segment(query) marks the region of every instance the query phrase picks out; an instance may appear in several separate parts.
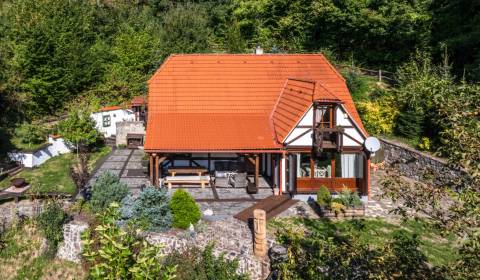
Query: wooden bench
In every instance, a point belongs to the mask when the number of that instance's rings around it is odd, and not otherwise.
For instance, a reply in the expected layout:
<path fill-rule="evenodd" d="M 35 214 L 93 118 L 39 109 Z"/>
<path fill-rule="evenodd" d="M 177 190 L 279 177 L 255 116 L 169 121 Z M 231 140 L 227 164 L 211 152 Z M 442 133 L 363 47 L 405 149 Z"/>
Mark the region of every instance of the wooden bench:
<path fill-rule="evenodd" d="M 172 184 L 200 184 L 203 189 L 206 185 L 210 185 L 210 179 L 211 179 L 209 175 L 204 175 L 206 176 L 168 176 L 164 178 L 163 183 L 167 185 L 170 190 L 172 188 Z"/>

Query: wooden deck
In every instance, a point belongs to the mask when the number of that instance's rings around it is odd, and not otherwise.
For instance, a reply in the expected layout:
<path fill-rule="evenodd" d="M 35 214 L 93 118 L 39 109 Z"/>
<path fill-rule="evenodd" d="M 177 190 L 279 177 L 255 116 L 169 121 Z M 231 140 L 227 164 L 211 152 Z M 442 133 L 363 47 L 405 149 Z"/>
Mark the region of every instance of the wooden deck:
<path fill-rule="evenodd" d="M 266 219 L 268 220 L 272 218 L 281 213 L 290 207 L 298 202 L 298 200 L 294 200 L 288 195 L 280 195 L 278 196 L 273 195 L 261 200 L 255 204 L 234 215 L 235 218 L 248 223 L 253 219 L 253 211 L 256 209 L 262 209 L 266 211 Z"/>

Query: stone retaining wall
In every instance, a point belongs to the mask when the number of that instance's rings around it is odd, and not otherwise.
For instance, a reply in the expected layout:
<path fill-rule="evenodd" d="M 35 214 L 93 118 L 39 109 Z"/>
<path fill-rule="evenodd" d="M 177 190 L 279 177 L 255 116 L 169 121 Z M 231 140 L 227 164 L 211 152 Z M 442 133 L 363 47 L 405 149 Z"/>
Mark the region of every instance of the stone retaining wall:
<path fill-rule="evenodd" d="M 78 263 L 81 261 L 81 256 L 80 258 L 82 247 L 81 240 L 81 236 L 82 232 L 88 228 L 88 224 L 84 222 L 73 221 L 68 223 L 63 226 L 63 230 L 64 240 L 60 245 L 58 249 L 57 256 L 58 258 Z"/>
<path fill-rule="evenodd" d="M 9 227 L 11 225 L 16 221 L 23 218 L 33 218 L 39 215 L 43 210 L 47 200 L 43 199 L 34 199 L 32 200 L 28 199 L 24 199 L 16 203 L 14 201 L 4 202 L 0 204 L 0 227 L 5 228 Z M 66 207 L 71 203 L 67 200 L 61 200 L 62 204 Z"/>
<path fill-rule="evenodd" d="M 432 174 L 435 184 L 449 185 L 453 181 L 465 175 L 465 172 L 458 168 L 451 167 L 446 160 L 421 152 L 404 145 L 387 140 L 381 139 L 385 163 L 399 171 L 402 175 L 417 181 L 423 181 L 427 175 Z"/>
<path fill-rule="evenodd" d="M 266 279 L 270 272 L 270 263 L 268 257 L 263 258 L 259 258 L 253 255 L 253 244 L 251 231 L 247 225 L 233 218 L 229 218 L 225 220 L 212 222 L 201 222 L 194 233 L 184 231 L 172 230 L 168 232 L 158 233 L 148 232 L 145 237 L 150 244 L 164 244 L 163 253 L 168 254 L 174 251 L 181 252 L 193 246 L 203 248 L 212 243 L 214 244 L 214 254 L 217 256 L 223 253 L 226 259 L 232 260 L 236 258 L 239 262 L 239 272 L 249 274 L 251 279 Z M 80 262 L 80 254 L 82 249 L 81 238 L 81 233 L 89 227 L 86 223 L 73 221 L 64 226 L 64 240 L 60 246 L 57 255 L 58 258 L 76 262 Z M 269 248 L 274 245 L 273 239 L 267 239 Z"/>
<path fill-rule="evenodd" d="M 239 262 L 239 272 L 249 274 L 251 279 L 266 279 L 270 272 L 270 263 L 268 257 L 263 258 L 259 258 L 253 255 L 253 243 L 251 230 L 246 224 L 233 218 L 229 218 L 225 220 L 212 222 L 205 225 L 205 229 L 200 229 L 192 235 L 185 232 L 181 232 L 151 233 L 146 237 L 148 242 L 154 244 L 164 244 L 164 253 L 167 254 L 173 251 L 181 252 L 192 246 L 203 248 L 212 243 L 214 244 L 214 254 L 218 256 L 224 252 L 225 258 L 231 260 L 236 258 Z M 268 248 L 272 247 L 274 243 L 273 239 L 267 237 Z"/>

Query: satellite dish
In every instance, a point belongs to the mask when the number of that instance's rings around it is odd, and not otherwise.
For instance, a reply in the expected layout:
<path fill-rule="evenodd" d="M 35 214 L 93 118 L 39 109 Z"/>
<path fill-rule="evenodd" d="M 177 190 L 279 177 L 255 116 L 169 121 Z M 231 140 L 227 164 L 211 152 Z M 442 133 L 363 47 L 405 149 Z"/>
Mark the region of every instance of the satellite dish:
<path fill-rule="evenodd" d="M 371 153 L 374 153 L 380 149 L 381 145 L 379 140 L 375 137 L 369 137 L 365 139 L 364 145 L 365 149 Z"/>

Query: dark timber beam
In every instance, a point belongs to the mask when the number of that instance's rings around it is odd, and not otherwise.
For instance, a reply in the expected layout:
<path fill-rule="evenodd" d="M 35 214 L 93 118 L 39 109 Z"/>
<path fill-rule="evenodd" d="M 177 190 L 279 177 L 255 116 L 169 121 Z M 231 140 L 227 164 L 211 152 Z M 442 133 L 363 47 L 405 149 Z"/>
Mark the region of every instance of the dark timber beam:
<path fill-rule="evenodd" d="M 254 179 L 255 185 L 258 189 L 259 185 L 259 155 L 257 154 L 256 153 L 254 157 L 255 167 L 255 174 Z"/>
<path fill-rule="evenodd" d="M 155 158 L 155 154 L 150 154 L 149 161 L 150 159 L 149 165 L 150 181 L 150 182 L 153 186 L 155 182 L 154 170 Z"/>

